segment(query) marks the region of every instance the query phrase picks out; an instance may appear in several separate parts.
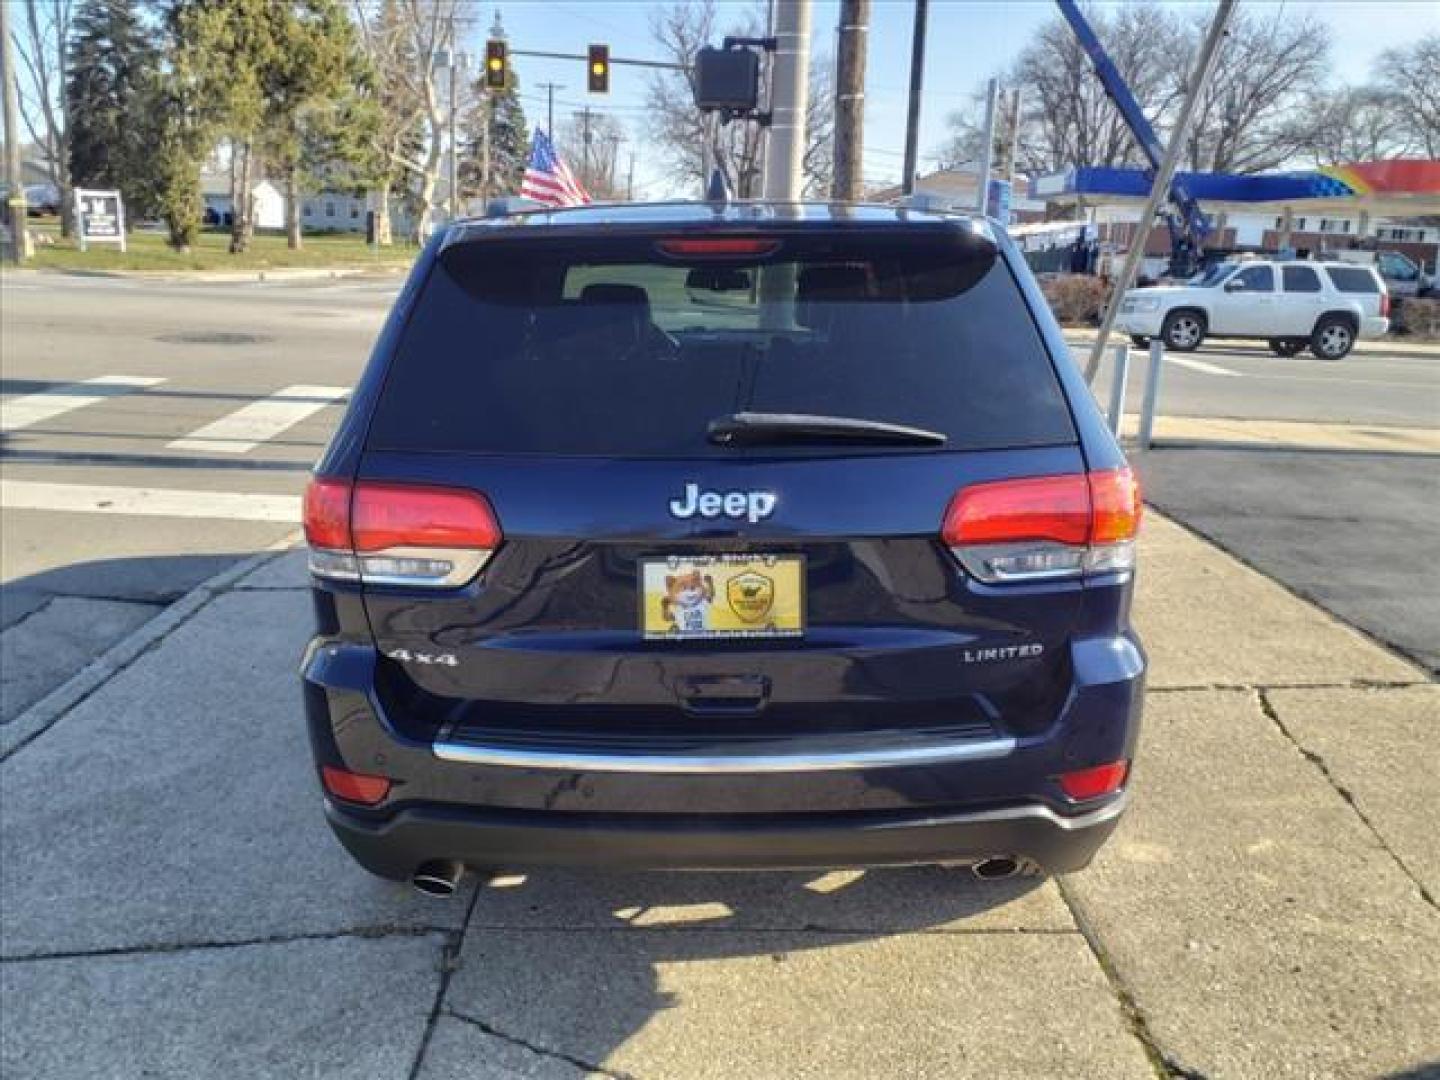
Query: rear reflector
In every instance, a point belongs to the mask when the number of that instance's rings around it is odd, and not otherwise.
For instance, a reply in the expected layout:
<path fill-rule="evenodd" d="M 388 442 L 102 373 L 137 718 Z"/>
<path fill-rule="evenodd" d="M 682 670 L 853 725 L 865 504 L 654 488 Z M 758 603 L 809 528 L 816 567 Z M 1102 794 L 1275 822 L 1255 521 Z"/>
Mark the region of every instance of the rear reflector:
<path fill-rule="evenodd" d="M 501 542 L 502 532 L 487 500 L 478 493 L 462 489 L 368 481 L 351 484 L 342 480 L 315 478 L 305 495 L 305 532 L 311 548 L 310 569 L 317 576 L 328 579 L 430 587 L 457 587 L 473 579 Z"/>
<path fill-rule="evenodd" d="M 659 241 L 657 247 L 661 253 L 674 257 L 699 256 L 703 257 L 742 256 L 762 256 L 772 254 L 780 248 L 780 240 L 746 237 L 697 237 L 693 238 L 673 238 Z"/>
<path fill-rule="evenodd" d="M 1068 798 L 1077 801 L 1091 799 L 1116 792 L 1123 786 L 1128 774 L 1128 761 L 1122 760 L 1115 762 L 1062 774 L 1057 777 L 1061 789 Z"/>
<path fill-rule="evenodd" d="M 978 579 L 992 583 L 1063 578 L 1131 569 L 1134 562 L 1134 538 L 1138 530 L 1142 503 L 1138 484 L 1129 468 L 1081 474 L 1069 474 L 980 483 L 960 490 L 949 504 L 942 525 L 942 539 L 965 568 Z"/>
<path fill-rule="evenodd" d="M 391 781 L 386 777 L 354 773 L 328 765 L 321 768 L 323 786 L 328 793 L 336 798 L 365 805 L 375 805 L 382 801 L 389 792 Z"/>

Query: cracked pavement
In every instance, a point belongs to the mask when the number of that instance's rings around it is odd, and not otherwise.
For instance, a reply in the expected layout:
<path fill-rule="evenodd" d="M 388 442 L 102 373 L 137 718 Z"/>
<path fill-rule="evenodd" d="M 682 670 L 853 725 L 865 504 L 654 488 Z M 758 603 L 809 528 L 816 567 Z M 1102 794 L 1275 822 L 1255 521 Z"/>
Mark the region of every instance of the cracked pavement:
<path fill-rule="evenodd" d="M 817 874 L 531 874 L 471 883 L 452 901 L 432 901 L 357 870 L 326 831 L 305 742 L 295 664 L 310 624 L 300 556 L 286 553 L 213 584 L 113 661 L 94 684 L 29 721 L 0 754 L 0 1072 L 7 1077 L 247 1077 L 474 1078 L 818 1076 L 1353 1077 L 1440 1075 L 1440 835 L 1434 765 L 1440 758 L 1440 689 L 1425 673 L 1156 514 L 1147 521 L 1136 615 L 1154 665 L 1132 807 L 1091 870 L 1061 880 L 978 883 L 963 871 L 934 868 Z"/>

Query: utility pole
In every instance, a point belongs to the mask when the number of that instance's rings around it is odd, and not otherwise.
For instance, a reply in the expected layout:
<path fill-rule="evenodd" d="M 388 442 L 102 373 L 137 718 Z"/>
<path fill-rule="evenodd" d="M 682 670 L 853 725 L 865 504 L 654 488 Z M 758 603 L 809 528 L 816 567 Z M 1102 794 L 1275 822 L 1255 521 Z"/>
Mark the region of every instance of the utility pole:
<path fill-rule="evenodd" d="M 775 48 L 771 100 L 771 140 L 763 197 L 774 202 L 797 202 L 803 190 L 803 159 L 806 142 L 806 120 L 808 93 L 811 10 L 810 0 L 777 0 L 775 11 Z"/>
<path fill-rule="evenodd" d="M 490 134 L 491 118 L 493 114 L 493 103 L 489 92 L 481 88 L 479 105 L 481 130 L 481 161 L 480 192 L 482 201 L 487 202 L 491 197 L 491 155 Z"/>
<path fill-rule="evenodd" d="M 5 141 L 4 174 L 10 239 L 9 254 L 12 261 L 18 264 L 30 254 L 27 226 L 27 208 L 21 172 L 20 143 L 16 104 L 16 90 L 13 43 L 9 22 L 10 4 L 5 0 L 0 0 L 0 85 L 3 95 L 3 132 Z"/>
<path fill-rule="evenodd" d="M 985 216 L 988 209 L 988 194 L 994 154 L 995 123 L 998 106 L 999 83 L 997 79 L 992 78 L 988 81 L 987 92 L 987 103 L 983 131 L 983 146 L 980 171 L 978 179 L 977 204 L 976 209 L 981 216 Z"/>
<path fill-rule="evenodd" d="M 635 155 L 632 150 L 629 155 L 629 160 L 626 196 L 627 201 L 634 201 L 634 181 Z"/>
<path fill-rule="evenodd" d="M 839 15 L 836 81 L 836 108 L 834 142 L 834 173 L 832 196 L 839 201 L 860 201 L 862 190 L 864 131 L 864 95 L 870 9 L 870 0 L 842 0 Z"/>
<path fill-rule="evenodd" d="M 587 106 L 581 110 L 582 126 L 582 164 L 581 169 L 582 175 L 585 179 L 585 185 L 587 189 L 593 186 L 594 178 L 590 171 L 591 153 L 591 108 Z"/>
<path fill-rule="evenodd" d="M 904 157 L 902 191 L 906 196 L 914 193 L 917 164 L 921 98 L 923 83 L 928 0 L 915 0 L 906 138 Z"/>
<path fill-rule="evenodd" d="M 1152 182 L 1151 192 L 1119 277 L 1115 280 L 1102 322 L 1084 373 L 1087 382 L 1093 382 L 1106 344 L 1125 293 L 1133 280 L 1161 202 L 1167 198 L 1181 152 L 1189 136 L 1197 102 L 1213 74 L 1216 59 L 1235 5 L 1235 0 L 1221 0 L 1214 17 L 1187 88 L 1187 94 L 1160 167 Z"/>
<path fill-rule="evenodd" d="M 1007 132 L 1005 172 L 1007 180 L 1013 185 L 1016 180 L 1019 136 L 1021 117 L 1021 88 L 1018 83 L 1010 90 L 1008 128 Z"/>
<path fill-rule="evenodd" d="M 556 84 L 552 82 L 536 83 L 537 87 L 545 90 L 547 94 L 547 134 L 553 141 L 555 137 L 554 124 L 554 92 L 565 88 L 564 84 Z"/>

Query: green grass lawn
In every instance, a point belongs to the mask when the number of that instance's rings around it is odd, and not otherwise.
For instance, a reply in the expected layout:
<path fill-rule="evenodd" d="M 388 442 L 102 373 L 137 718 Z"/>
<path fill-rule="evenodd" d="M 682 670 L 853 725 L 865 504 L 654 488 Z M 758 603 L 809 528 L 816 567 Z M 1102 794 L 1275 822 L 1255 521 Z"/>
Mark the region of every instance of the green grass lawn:
<path fill-rule="evenodd" d="M 61 240 L 55 219 L 31 219 L 30 229 L 37 239 L 34 257 L 24 263 L 28 267 L 63 270 L 176 272 L 199 271 L 255 271 L 278 268 L 406 268 L 419 252 L 415 245 L 399 243 L 374 253 L 365 243 L 363 237 L 347 234 L 304 237 L 302 250 L 288 250 L 284 235 L 256 234 L 247 252 L 236 255 L 228 253 L 229 232 L 203 231 L 189 252 L 181 253 L 169 247 L 164 232 L 134 231 L 128 236 L 126 253 L 113 244 L 93 244 L 82 253 L 74 240 Z"/>

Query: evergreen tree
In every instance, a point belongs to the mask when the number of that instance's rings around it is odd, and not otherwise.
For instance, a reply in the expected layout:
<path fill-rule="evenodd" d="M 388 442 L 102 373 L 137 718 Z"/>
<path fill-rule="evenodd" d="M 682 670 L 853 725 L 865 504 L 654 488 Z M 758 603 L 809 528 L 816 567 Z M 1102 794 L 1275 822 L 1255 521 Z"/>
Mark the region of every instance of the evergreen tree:
<path fill-rule="evenodd" d="M 311 179 L 344 169 L 346 162 L 358 160 L 370 121 L 360 86 L 367 72 L 352 25 L 336 0 L 271 0 L 268 8 L 270 48 L 262 75 L 262 138 L 270 160 L 283 180 L 287 207 L 287 238 L 290 249 L 300 248 L 300 195 Z"/>
<path fill-rule="evenodd" d="M 153 212 L 153 156 L 158 118 L 148 107 L 147 96 L 158 73 L 159 53 L 151 43 L 152 33 L 132 0 L 82 0 L 74 17 L 68 51 L 67 109 L 70 120 L 70 175 L 75 186 L 117 188 L 122 192 L 129 221 Z"/>
<path fill-rule="evenodd" d="M 486 90 L 483 71 L 472 87 L 472 104 L 463 117 L 464 143 L 458 169 L 461 195 L 487 199 L 495 195 L 518 194 L 529 153 L 529 132 L 523 108 L 520 101 L 517 77 L 507 58 L 507 81 L 505 91 Z M 498 11 L 490 32 L 491 38 L 505 38 Z M 488 131 L 489 179 L 488 187 L 483 183 L 487 125 Z"/>

